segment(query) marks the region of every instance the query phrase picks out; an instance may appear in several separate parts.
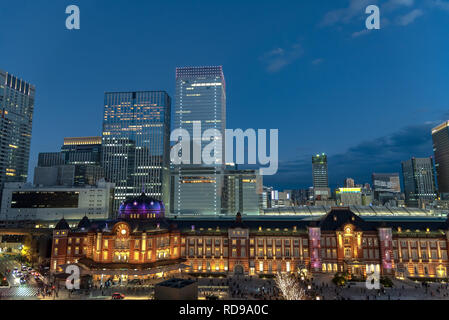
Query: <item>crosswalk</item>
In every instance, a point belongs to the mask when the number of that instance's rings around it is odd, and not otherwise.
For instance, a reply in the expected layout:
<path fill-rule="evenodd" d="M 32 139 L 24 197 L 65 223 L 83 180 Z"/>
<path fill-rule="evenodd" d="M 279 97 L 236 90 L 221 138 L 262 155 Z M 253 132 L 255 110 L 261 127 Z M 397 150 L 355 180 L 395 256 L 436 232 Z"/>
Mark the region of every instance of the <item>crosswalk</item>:
<path fill-rule="evenodd" d="M 18 286 L 20 287 L 15 287 L 0 289 L 0 297 L 3 298 L 13 297 L 22 298 L 26 298 L 37 297 L 38 289 L 37 287 L 27 286 Z"/>

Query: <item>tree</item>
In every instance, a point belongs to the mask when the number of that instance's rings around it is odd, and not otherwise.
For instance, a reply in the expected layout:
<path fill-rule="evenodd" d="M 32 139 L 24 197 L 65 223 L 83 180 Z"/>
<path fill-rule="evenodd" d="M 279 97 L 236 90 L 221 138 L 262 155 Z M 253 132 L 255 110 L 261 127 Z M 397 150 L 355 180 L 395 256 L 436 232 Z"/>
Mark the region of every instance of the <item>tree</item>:
<path fill-rule="evenodd" d="M 299 281 L 297 277 L 293 274 L 287 274 L 289 273 L 284 274 L 278 273 L 275 278 L 275 282 L 285 300 L 305 300 L 306 295 L 304 289 L 302 289 Z"/>

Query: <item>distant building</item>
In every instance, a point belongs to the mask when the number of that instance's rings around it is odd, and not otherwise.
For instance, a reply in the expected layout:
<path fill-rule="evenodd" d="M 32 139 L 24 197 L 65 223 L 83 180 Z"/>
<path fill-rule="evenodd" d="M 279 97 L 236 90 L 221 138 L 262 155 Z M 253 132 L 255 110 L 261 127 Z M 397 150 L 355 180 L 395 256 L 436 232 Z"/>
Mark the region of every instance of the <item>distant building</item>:
<path fill-rule="evenodd" d="M 72 164 L 78 165 L 82 164 L 87 165 L 101 165 L 102 143 L 102 137 L 68 137 L 64 139 L 64 143 L 61 149 L 61 152 L 64 156 L 66 164 Z"/>
<path fill-rule="evenodd" d="M 31 221 L 51 223 L 59 220 L 64 217 L 68 221 L 73 220 L 78 221 L 86 216 L 90 219 L 106 219 L 111 218 L 112 210 L 113 189 L 113 184 L 103 182 L 99 182 L 97 186 L 83 187 L 36 187 L 28 184 L 20 183 L 6 183 L 2 198 L 2 205 L 0 213 L 0 221 Z"/>
<path fill-rule="evenodd" d="M 98 181 L 104 178 L 104 171 L 100 166 L 90 165 L 58 165 L 60 166 L 44 167 L 36 167 L 34 171 L 34 185 L 39 186 L 92 186 L 96 185 Z"/>
<path fill-rule="evenodd" d="M 313 180 L 313 184 L 314 188 L 328 188 L 328 174 L 327 155 L 323 153 L 324 154 L 318 154 L 314 156 L 312 156 L 312 164 Z"/>
<path fill-rule="evenodd" d="M 346 178 L 345 180 L 344 187 L 347 188 L 353 188 L 355 187 L 355 183 L 354 179 L 350 178 Z"/>
<path fill-rule="evenodd" d="M 372 173 L 372 179 L 374 198 L 377 204 L 382 205 L 391 204 L 389 205 L 395 206 L 395 201 L 399 200 L 401 191 L 400 182 L 398 173 Z"/>
<path fill-rule="evenodd" d="M 263 186 L 261 197 L 260 208 L 262 209 L 271 208 L 271 196 L 273 189 L 272 187 Z"/>
<path fill-rule="evenodd" d="M 338 205 L 343 206 L 347 206 L 352 205 L 361 206 L 362 204 L 362 192 L 361 188 L 338 188 L 335 193 L 336 193 L 336 201 Z"/>
<path fill-rule="evenodd" d="M 447 121 L 432 129 L 433 148 L 435 159 L 435 166 L 437 175 L 438 187 L 438 191 L 442 199 L 449 199 L 449 121 Z"/>
<path fill-rule="evenodd" d="M 222 213 L 230 215 L 234 215 L 239 212 L 243 215 L 259 215 L 260 206 L 259 202 L 262 191 L 262 176 L 260 176 L 258 170 L 225 170 L 222 202 Z"/>
<path fill-rule="evenodd" d="M 434 201 L 436 197 L 435 182 L 433 170 L 433 162 L 432 158 L 414 158 L 402 162 L 403 182 L 404 186 L 405 200 L 408 207 L 421 207 L 423 208 L 428 204 Z"/>
<path fill-rule="evenodd" d="M 85 186 L 90 185 L 94 186 L 97 182 L 105 177 L 103 168 L 101 166 L 101 137 L 71 137 L 69 138 L 64 138 L 64 142 L 60 152 L 55 152 L 39 153 L 38 160 L 38 166 L 34 171 L 34 184 L 38 186 Z"/>
<path fill-rule="evenodd" d="M 28 175 L 28 168 L 33 117 L 35 98 L 35 87 L 28 83 L 7 72 L 0 70 L 0 129 L 1 133 L 0 140 L 0 194 L 4 184 L 10 182 L 26 182 Z"/>

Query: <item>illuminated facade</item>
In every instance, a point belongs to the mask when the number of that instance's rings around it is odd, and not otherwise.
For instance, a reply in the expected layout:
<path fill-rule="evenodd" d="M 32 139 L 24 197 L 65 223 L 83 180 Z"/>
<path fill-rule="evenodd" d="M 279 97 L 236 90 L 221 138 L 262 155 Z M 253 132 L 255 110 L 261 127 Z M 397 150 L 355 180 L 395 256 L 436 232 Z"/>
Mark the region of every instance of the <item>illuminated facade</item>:
<path fill-rule="evenodd" d="M 436 195 L 436 189 L 435 185 L 433 161 L 431 157 L 429 158 L 414 158 L 402 162 L 402 166 L 405 200 L 408 207 L 425 207 L 425 205 L 435 201 Z"/>
<path fill-rule="evenodd" d="M 32 85 L 14 76 L 7 72 L 0 70 L 0 129 L 1 133 L 0 140 L 0 146 L 1 150 L 0 157 L 0 191 L 5 182 L 26 182 L 27 180 L 29 157 L 33 115 L 35 98 L 35 87 Z"/>
<path fill-rule="evenodd" d="M 170 116 L 171 100 L 167 93 L 163 91 L 147 91 L 143 92 L 121 92 L 105 93 L 105 100 L 102 145 L 102 165 L 105 171 L 106 180 L 116 184 L 114 209 L 118 210 L 121 202 L 131 197 L 138 196 L 144 189 L 147 194 L 165 203 L 169 203 L 169 160 Z"/>
<path fill-rule="evenodd" d="M 438 186 L 438 190 L 440 194 L 443 199 L 449 199 L 449 120 L 443 123 L 432 129 L 433 148 L 435 159 L 435 165 L 437 176 Z"/>
<path fill-rule="evenodd" d="M 164 265 L 166 272 L 172 271 L 179 272 L 179 268 L 192 274 L 272 274 L 280 272 L 332 273 L 346 271 L 354 277 L 364 278 L 367 273 L 377 270 L 383 275 L 403 277 L 424 277 L 447 278 L 448 258 L 448 221 L 444 219 L 413 220 L 365 220 L 354 214 L 348 208 L 340 207 L 331 209 L 324 217 L 314 220 L 260 218 L 242 217 L 239 213 L 235 219 L 198 219 L 194 220 L 178 219 L 150 219 L 146 221 L 138 218 L 99 223 L 80 222 L 80 226 L 75 230 L 69 230 L 67 225 L 57 227 L 54 232 L 52 259 L 52 271 L 56 272 L 61 265 L 77 262 L 88 272 L 97 276 L 121 276 L 127 279 L 135 277 L 149 277 L 159 272 Z"/>
<path fill-rule="evenodd" d="M 101 165 L 101 137 L 69 137 L 64 139 L 64 143 L 61 148 L 61 152 L 55 152 L 39 153 L 38 164 L 34 171 L 34 184 L 42 186 L 80 186 L 95 185 L 100 180 L 104 178 L 104 171 Z"/>
<path fill-rule="evenodd" d="M 174 165 L 172 171 L 172 186 L 171 213 L 177 215 L 190 214 L 209 215 L 213 214 L 217 215 L 221 213 L 221 199 L 223 183 L 224 157 L 224 134 L 226 126 L 226 86 L 222 66 L 212 66 L 210 67 L 185 67 L 176 69 L 176 97 L 174 117 L 174 129 L 184 129 L 189 133 L 191 140 L 190 164 Z M 219 164 L 213 165 L 205 165 L 201 163 L 194 163 L 193 145 L 200 146 L 201 150 L 212 141 L 202 139 L 202 134 L 207 130 L 215 129 L 221 133 L 222 145 L 221 154 L 212 155 Z M 201 131 L 197 135 L 193 129 L 195 124 L 201 125 Z"/>
<path fill-rule="evenodd" d="M 362 192 L 361 188 L 357 188 L 351 187 L 353 188 L 340 188 L 336 189 L 335 194 L 336 192 L 336 200 L 338 205 L 345 206 L 353 205 L 360 206 L 362 205 Z"/>

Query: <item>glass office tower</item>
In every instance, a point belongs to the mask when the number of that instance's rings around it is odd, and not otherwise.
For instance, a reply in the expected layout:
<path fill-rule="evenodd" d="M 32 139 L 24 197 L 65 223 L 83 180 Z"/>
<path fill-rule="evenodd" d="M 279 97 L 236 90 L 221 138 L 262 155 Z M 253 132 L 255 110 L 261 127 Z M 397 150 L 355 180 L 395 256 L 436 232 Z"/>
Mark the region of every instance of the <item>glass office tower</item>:
<path fill-rule="evenodd" d="M 316 156 L 312 156 L 313 183 L 314 187 L 315 188 L 328 188 L 328 172 L 327 159 L 327 155 L 323 153 L 324 154 L 317 154 Z"/>
<path fill-rule="evenodd" d="M 327 200 L 330 196 L 330 190 L 328 186 L 328 168 L 327 155 L 323 153 L 312 156 L 312 165 L 313 181 L 314 197 L 315 201 L 318 200 Z"/>
<path fill-rule="evenodd" d="M 0 70 L 0 146 L 1 150 L 0 155 L 0 193 L 5 182 L 26 182 L 27 180 L 33 115 L 35 98 L 35 87 L 32 85 L 14 76 L 7 72 Z"/>
<path fill-rule="evenodd" d="M 165 91 L 147 91 L 143 92 L 113 92 L 105 94 L 105 99 L 102 144 L 102 164 L 105 171 L 106 180 L 115 184 L 114 205 L 114 210 L 117 210 L 121 202 L 128 198 L 140 195 L 143 189 L 147 195 L 163 201 L 169 208 L 169 164 L 170 158 L 169 151 L 171 99 Z"/>
<path fill-rule="evenodd" d="M 213 66 L 211 67 L 185 67 L 176 69 L 176 96 L 174 120 L 174 129 L 184 129 L 189 133 L 191 140 L 190 164 L 174 165 L 172 169 L 172 184 L 171 213 L 179 215 L 185 214 L 202 215 L 215 215 L 221 213 L 221 196 L 223 183 L 224 157 L 224 136 L 226 125 L 226 91 L 223 70 L 221 66 Z M 212 156 L 221 164 L 206 165 L 201 162 L 194 164 L 193 144 L 201 145 L 201 150 L 212 141 L 204 140 L 200 137 L 194 137 L 194 124 L 201 125 L 201 136 L 207 129 L 216 129 L 221 133 L 222 151 Z"/>
<path fill-rule="evenodd" d="M 435 166 L 437 175 L 438 191 L 441 198 L 445 200 L 449 199 L 449 121 L 447 121 L 432 129 L 433 148 L 435 159 Z"/>
<path fill-rule="evenodd" d="M 425 208 L 425 205 L 434 201 L 436 196 L 434 173 L 433 172 L 433 162 L 432 158 L 413 158 L 402 163 L 404 190 L 406 203 L 408 207 L 416 207 Z"/>

